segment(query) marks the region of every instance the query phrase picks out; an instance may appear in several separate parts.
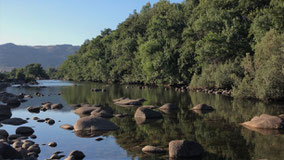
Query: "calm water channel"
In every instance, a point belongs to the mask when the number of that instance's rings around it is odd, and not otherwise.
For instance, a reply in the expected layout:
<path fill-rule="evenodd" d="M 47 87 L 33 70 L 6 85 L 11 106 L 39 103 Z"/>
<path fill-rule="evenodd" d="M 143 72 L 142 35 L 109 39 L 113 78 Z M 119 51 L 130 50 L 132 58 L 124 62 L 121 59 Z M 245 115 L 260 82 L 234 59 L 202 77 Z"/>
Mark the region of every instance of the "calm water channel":
<path fill-rule="evenodd" d="M 73 150 L 80 150 L 84 152 L 86 156 L 85 160 L 121 160 L 130 159 L 149 160 L 169 159 L 167 154 L 155 155 L 144 154 L 140 149 L 146 145 L 153 145 L 165 148 L 171 140 L 181 139 L 192 140 L 201 144 L 204 148 L 206 152 L 202 159 L 207 160 L 220 160 L 224 159 L 239 160 L 263 159 L 272 160 L 284 160 L 284 134 L 277 131 L 265 131 L 261 130 L 253 131 L 247 129 L 240 126 L 239 123 L 246 121 L 257 115 L 264 113 L 275 115 L 284 114 L 284 104 L 264 104 L 259 102 L 240 100 L 234 100 L 231 98 L 219 95 L 211 95 L 203 93 L 189 92 L 182 93 L 171 90 L 164 90 L 163 88 L 145 89 L 140 89 L 136 86 L 132 86 L 128 88 L 124 85 L 107 85 L 95 83 L 79 83 L 73 86 L 70 82 L 56 81 L 40 81 L 40 85 L 49 86 L 45 88 L 34 87 L 30 88 L 25 88 L 9 87 L 5 91 L 16 94 L 22 93 L 34 95 L 37 92 L 43 93 L 45 97 L 39 97 L 35 96 L 17 108 L 12 109 L 12 117 L 31 118 L 36 116 L 40 118 L 51 118 L 57 121 L 51 126 L 45 123 L 39 123 L 31 119 L 23 126 L 29 126 L 34 128 L 37 137 L 34 141 L 39 144 L 47 144 L 52 141 L 57 142 L 58 146 L 53 148 L 46 145 L 41 147 L 40 160 L 48 158 L 56 151 L 63 151 L 66 156 Z M 102 135 L 103 141 L 95 141 L 97 137 L 83 138 L 76 136 L 74 132 L 61 129 L 59 126 L 63 124 L 74 124 L 79 116 L 73 113 L 73 109 L 70 104 L 86 103 L 85 102 L 92 104 L 101 104 L 105 107 L 110 107 L 116 113 L 128 114 L 131 115 L 123 118 L 111 118 L 110 120 L 120 127 L 119 131 L 112 132 Z M 166 103 L 172 103 L 179 106 L 178 111 L 170 114 L 164 114 L 162 119 L 142 125 L 138 125 L 133 117 L 137 107 L 122 107 L 113 104 L 112 100 L 119 97 L 140 98 L 144 98 L 147 100 L 142 104 L 160 106 Z M 54 103 L 62 103 L 65 107 L 61 110 L 49 110 L 38 114 L 30 113 L 26 110 L 26 106 L 38 106 L 47 101 Z M 205 114 L 192 112 L 191 108 L 200 103 L 205 103 L 212 106 L 217 110 Z M 2 129 L 6 129 L 10 134 L 14 133 L 17 126 L 3 125 Z M 105 88 L 107 92 L 91 92 L 91 88 Z M 59 91 L 63 94 L 58 95 Z"/>

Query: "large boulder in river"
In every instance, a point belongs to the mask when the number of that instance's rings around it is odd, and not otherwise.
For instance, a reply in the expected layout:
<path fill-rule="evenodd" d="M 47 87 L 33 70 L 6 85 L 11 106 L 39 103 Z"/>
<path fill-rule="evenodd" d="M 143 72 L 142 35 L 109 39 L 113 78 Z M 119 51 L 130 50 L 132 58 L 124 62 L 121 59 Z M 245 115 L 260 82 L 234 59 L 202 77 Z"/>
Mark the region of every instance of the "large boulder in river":
<path fill-rule="evenodd" d="M 162 118 L 162 114 L 159 112 L 153 110 L 146 107 L 139 107 L 136 111 L 134 117 L 137 118 L 147 119 L 158 118 Z"/>
<path fill-rule="evenodd" d="M 165 113 L 168 113 L 177 109 L 178 107 L 176 105 L 169 103 L 164 104 L 163 106 L 159 107 L 159 111 L 160 110 Z"/>
<path fill-rule="evenodd" d="M 85 155 L 83 152 L 77 150 L 73 150 L 75 151 L 70 152 L 68 156 L 65 160 L 80 160 L 84 159 Z"/>
<path fill-rule="evenodd" d="M 115 102 L 113 103 L 121 106 L 131 106 L 142 105 L 142 103 L 146 100 L 142 98 L 134 99 L 124 98 L 121 98 L 113 100 Z"/>
<path fill-rule="evenodd" d="M 197 105 L 191 109 L 194 110 L 210 110 L 211 111 L 215 109 L 213 107 L 206 104 L 199 104 Z"/>
<path fill-rule="evenodd" d="M 93 110 L 99 109 L 99 107 L 91 106 L 82 106 L 82 107 L 75 109 L 73 112 L 79 115 L 83 116 L 86 115 L 84 116 L 89 115 L 90 115 Z"/>
<path fill-rule="evenodd" d="M 27 121 L 21 118 L 10 118 L 12 119 L 7 119 L 2 121 L 1 123 L 5 124 L 14 125 L 21 125 L 27 123 Z"/>
<path fill-rule="evenodd" d="M 284 119 L 281 118 L 277 116 L 273 116 L 266 114 L 261 114 L 263 115 L 253 117 L 251 120 L 243 123 L 241 124 L 247 127 L 253 128 L 264 129 L 284 129 Z"/>
<path fill-rule="evenodd" d="M 113 116 L 112 111 L 109 109 L 104 109 L 101 107 L 96 108 L 98 109 L 93 110 L 90 114 L 94 117 L 108 118 L 112 118 Z"/>
<path fill-rule="evenodd" d="M 6 102 L 8 106 L 16 107 L 20 106 L 21 103 L 17 97 L 9 97 L 7 101 Z"/>
<path fill-rule="evenodd" d="M 33 134 L 34 132 L 34 130 L 30 127 L 22 126 L 24 127 L 18 127 L 16 130 L 16 134 L 27 136 L 29 136 Z"/>
<path fill-rule="evenodd" d="M 74 125 L 74 131 L 86 130 L 101 131 L 112 131 L 117 130 L 120 128 L 113 123 L 105 119 L 101 118 L 97 118 L 92 116 L 87 116 L 89 117 L 85 117 L 78 119 Z"/>
<path fill-rule="evenodd" d="M 22 155 L 8 144 L 4 142 L 0 142 L 0 159 L 21 159 L 22 157 Z"/>
<path fill-rule="evenodd" d="M 202 155 L 204 151 L 203 147 L 199 144 L 195 142 L 191 141 L 181 140 L 174 140 L 169 143 L 169 157 L 172 158 L 187 158 L 200 156 Z"/>
<path fill-rule="evenodd" d="M 7 139 L 9 135 L 9 134 L 6 130 L 2 129 L 0 129 L 0 139 Z"/>
<path fill-rule="evenodd" d="M 8 119 L 12 116 L 11 109 L 5 105 L 0 105 L 0 121 L 3 120 Z"/>

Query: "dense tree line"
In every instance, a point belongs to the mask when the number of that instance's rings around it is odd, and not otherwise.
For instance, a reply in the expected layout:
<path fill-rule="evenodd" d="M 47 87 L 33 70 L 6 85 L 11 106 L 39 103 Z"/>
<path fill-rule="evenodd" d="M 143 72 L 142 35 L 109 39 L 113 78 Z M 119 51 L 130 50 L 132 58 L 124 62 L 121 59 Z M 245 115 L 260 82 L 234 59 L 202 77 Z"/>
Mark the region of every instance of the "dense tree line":
<path fill-rule="evenodd" d="M 147 3 L 138 14 L 136 10 L 114 30 L 108 29 L 103 30 L 100 35 L 90 40 L 86 40 L 76 54 L 72 55 L 59 67 L 58 76 L 62 78 L 78 81 L 92 81 L 113 82 L 175 85 L 176 84 L 188 85 L 192 88 L 224 88 L 233 89 L 234 96 L 239 97 L 256 98 L 266 100 L 279 99 L 284 97 L 284 84 L 283 80 L 284 70 L 283 62 L 284 56 L 283 44 L 284 18 L 284 5 L 283 0 L 187 0 L 182 3 L 172 3 L 162 0 L 153 5 Z"/>
<path fill-rule="evenodd" d="M 22 68 L 15 68 L 13 69 L 9 72 L 0 73 L 0 80 L 5 81 L 13 81 L 28 82 L 33 81 L 37 79 L 48 79 L 49 77 L 48 75 L 41 65 L 42 64 L 30 64 Z"/>

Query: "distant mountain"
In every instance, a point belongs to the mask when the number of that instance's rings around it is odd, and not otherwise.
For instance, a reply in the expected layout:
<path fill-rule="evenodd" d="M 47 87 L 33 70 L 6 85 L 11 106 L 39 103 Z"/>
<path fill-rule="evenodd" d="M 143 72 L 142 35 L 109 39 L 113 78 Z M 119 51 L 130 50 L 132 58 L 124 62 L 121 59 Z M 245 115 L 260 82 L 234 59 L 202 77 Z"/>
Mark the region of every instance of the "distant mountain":
<path fill-rule="evenodd" d="M 74 46 L 65 44 L 63 45 L 40 46 L 28 46 L 16 45 L 12 43 L 8 43 L 6 44 L 0 45 L 0 71 L 5 71 L 10 70 L 13 68 L 23 67 L 27 65 L 28 64 L 35 63 L 39 63 L 45 68 L 53 67 L 57 67 L 65 60 L 68 55 L 75 53 L 75 51 L 79 49 L 81 47 L 79 46 Z"/>

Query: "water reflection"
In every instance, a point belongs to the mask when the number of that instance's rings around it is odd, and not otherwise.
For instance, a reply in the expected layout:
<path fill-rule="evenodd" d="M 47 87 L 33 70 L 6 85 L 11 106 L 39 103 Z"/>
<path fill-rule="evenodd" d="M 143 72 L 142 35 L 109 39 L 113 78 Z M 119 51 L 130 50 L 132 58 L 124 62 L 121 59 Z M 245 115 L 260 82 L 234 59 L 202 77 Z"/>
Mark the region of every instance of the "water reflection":
<path fill-rule="evenodd" d="M 72 133 L 79 137 L 113 136 L 117 144 L 127 152 L 127 155 L 120 159 L 169 159 L 168 154 L 154 155 L 147 155 L 140 150 L 146 145 L 153 145 L 167 150 L 168 144 L 171 140 L 182 139 L 195 141 L 201 144 L 204 148 L 206 152 L 202 159 L 205 160 L 230 159 L 234 160 L 267 159 L 271 160 L 284 159 L 284 136 L 282 131 L 276 131 L 250 130 L 239 125 L 239 123 L 249 120 L 253 117 L 265 113 L 273 115 L 278 115 L 284 112 L 284 105 L 272 104 L 267 105 L 260 102 L 237 100 L 225 96 L 191 92 L 185 93 L 181 93 L 170 90 L 166 91 L 162 88 L 147 89 L 140 89 L 136 87 L 125 88 L 125 86 L 113 85 L 106 85 L 94 83 L 82 83 L 77 86 L 45 88 L 14 89 L 13 92 L 22 92 L 34 94 L 37 90 L 46 95 L 52 95 L 42 97 L 40 101 L 50 101 L 56 103 L 63 103 L 65 107 L 60 112 L 70 112 L 77 106 L 73 104 L 87 103 L 92 104 L 100 104 L 112 110 L 114 114 L 127 114 L 128 116 L 122 118 L 114 117 L 109 120 L 121 128 L 118 131 L 105 133 Z M 179 107 L 176 111 L 169 114 L 163 114 L 163 119 L 149 122 L 141 122 L 134 119 L 134 113 L 138 107 L 121 107 L 113 104 L 112 100 L 121 97 L 128 97 L 131 99 L 144 98 L 147 100 L 142 105 L 148 105 L 161 106 L 166 103 L 173 103 Z M 196 113 L 190 109 L 201 102 L 215 107 L 215 111 L 207 113 Z M 24 108 L 28 105 L 34 105 L 40 103 L 36 100 L 31 99 L 19 108 Z M 92 92 L 91 88 L 106 88 L 106 92 Z M 85 148 L 86 152 L 92 152 L 92 148 Z M 98 158 L 95 154 L 88 156 L 93 156 L 94 159 Z M 60 96 L 55 96 L 59 92 L 63 94 Z"/>

